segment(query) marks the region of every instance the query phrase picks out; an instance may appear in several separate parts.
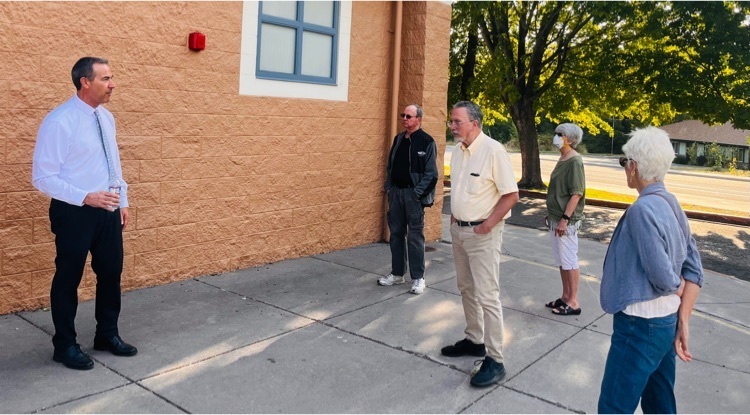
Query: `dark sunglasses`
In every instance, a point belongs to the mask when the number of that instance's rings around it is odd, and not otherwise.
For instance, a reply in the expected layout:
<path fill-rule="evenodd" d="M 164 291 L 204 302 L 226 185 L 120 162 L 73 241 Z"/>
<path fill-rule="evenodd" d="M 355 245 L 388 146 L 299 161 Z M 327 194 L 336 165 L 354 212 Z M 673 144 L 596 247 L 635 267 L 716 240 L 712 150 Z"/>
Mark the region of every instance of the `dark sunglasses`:
<path fill-rule="evenodd" d="M 626 163 L 629 161 L 634 161 L 633 159 L 625 157 L 621 157 L 620 156 L 619 161 L 620 166 L 625 167 Z"/>
<path fill-rule="evenodd" d="M 400 118 L 407 118 L 405 119 L 409 120 L 413 118 L 417 118 L 416 117 L 409 114 L 404 114 L 403 112 L 401 115 L 400 113 Z"/>

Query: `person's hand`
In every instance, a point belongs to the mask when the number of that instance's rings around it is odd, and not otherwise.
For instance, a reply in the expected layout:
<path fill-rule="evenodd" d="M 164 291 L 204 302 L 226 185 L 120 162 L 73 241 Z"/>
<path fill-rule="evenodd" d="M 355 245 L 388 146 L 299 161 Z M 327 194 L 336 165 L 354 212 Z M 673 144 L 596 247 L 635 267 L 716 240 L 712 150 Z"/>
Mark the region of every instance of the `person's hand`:
<path fill-rule="evenodd" d="M 102 190 L 102 191 L 88 193 L 83 201 L 84 204 L 93 207 L 106 209 L 112 211 L 116 210 L 119 206 L 120 202 L 120 198 L 119 194 L 106 191 Z"/>
<path fill-rule="evenodd" d="M 561 219 L 558 223 L 557 227 L 555 231 L 556 236 L 561 237 L 565 235 L 567 231 L 567 227 L 566 226 L 568 222 L 567 220 L 563 219 Z"/>
<path fill-rule="evenodd" d="M 125 207 L 120 209 L 121 220 L 122 228 L 125 229 L 128 223 L 129 216 L 129 212 L 127 207 Z"/>
<path fill-rule="evenodd" d="M 488 234 L 491 230 L 492 229 L 487 226 L 486 226 L 485 222 L 473 227 L 473 231 L 477 234 L 484 235 L 484 234 Z"/>
<path fill-rule="evenodd" d="M 456 219 L 455 218 L 451 213 L 450 218 L 450 223 L 451 225 L 456 222 Z"/>
<path fill-rule="evenodd" d="M 687 322 L 683 322 L 678 320 L 677 327 L 677 333 L 674 341 L 674 345 L 676 353 L 681 360 L 685 362 L 691 362 L 692 356 L 690 352 L 688 347 L 689 333 L 689 326 Z"/>

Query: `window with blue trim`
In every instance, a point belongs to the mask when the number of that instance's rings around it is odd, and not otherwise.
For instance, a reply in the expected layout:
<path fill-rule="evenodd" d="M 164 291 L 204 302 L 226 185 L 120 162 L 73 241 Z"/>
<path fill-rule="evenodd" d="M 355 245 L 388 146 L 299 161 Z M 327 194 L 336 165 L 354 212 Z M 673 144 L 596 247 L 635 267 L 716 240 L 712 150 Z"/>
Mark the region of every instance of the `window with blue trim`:
<path fill-rule="evenodd" d="M 256 62 L 256 77 L 261 78 L 288 81 L 335 85 L 337 79 L 336 68 L 337 61 L 339 17 L 339 1 L 263 1 L 259 3 L 258 24 L 258 58 Z"/>

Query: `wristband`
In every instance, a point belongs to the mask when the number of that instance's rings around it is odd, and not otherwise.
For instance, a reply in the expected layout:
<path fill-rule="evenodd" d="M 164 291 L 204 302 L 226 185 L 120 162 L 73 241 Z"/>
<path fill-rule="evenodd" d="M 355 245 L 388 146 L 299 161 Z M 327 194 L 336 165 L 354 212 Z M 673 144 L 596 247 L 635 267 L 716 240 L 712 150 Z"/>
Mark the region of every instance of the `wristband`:
<path fill-rule="evenodd" d="M 564 213 L 561 216 L 561 218 L 566 220 L 569 221 L 570 221 L 570 217 Z"/>

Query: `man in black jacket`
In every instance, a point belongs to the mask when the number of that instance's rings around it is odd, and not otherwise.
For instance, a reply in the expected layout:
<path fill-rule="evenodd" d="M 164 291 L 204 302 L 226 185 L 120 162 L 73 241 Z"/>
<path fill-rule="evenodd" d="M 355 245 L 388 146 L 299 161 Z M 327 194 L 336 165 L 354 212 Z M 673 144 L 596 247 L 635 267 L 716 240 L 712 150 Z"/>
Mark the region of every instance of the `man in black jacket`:
<path fill-rule="evenodd" d="M 388 197 L 389 208 L 388 213 L 388 223 L 390 231 L 390 246 L 392 257 L 392 270 L 390 274 L 377 280 L 379 285 L 388 286 L 403 283 L 408 251 L 408 266 L 412 282 L 410 293 L 420 294 L 425 290 L 424 273 L 425 267 L 424 207 L 432 207 L 435 197 L 435 187 L 438 177 L 436 158 L 437 149 L 433 138 L 421 129 L 423 110 L 416 103 L 406 107 L 401 117 L 405 131 L 396 136 L 388 158 L 385 187 Z"/>

